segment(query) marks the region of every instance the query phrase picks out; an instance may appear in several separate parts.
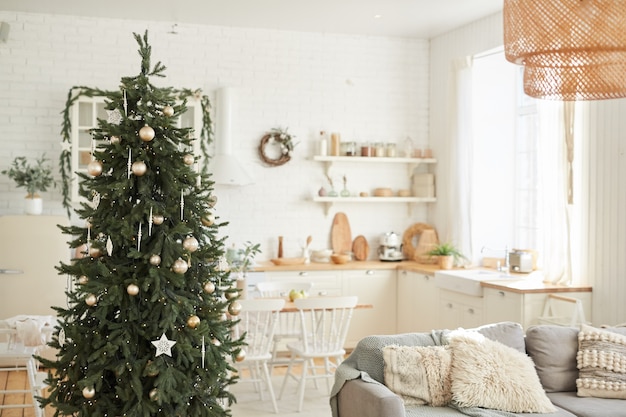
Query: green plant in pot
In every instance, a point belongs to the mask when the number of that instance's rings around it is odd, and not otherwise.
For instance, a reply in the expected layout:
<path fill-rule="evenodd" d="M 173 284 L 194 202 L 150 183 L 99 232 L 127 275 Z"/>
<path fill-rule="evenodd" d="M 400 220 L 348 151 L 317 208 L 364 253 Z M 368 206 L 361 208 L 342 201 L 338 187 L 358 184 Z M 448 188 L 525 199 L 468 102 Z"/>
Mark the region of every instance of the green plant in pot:
<path fill-rule="evenodd" d="M 441 243 L 434 246 L 428 253 L 428 255 L 438 257 L 439 265 L 441 269 L 451 269 L 459 260 L 463 260 L 467 259 L 459 250 L 457 247 L 450 243 Z"/>
<path fill-rule="evenodd" d="M 26 157 L 21 156 L 14 159 L 9 169 L 1 172 L 14 180 L 18 188 L 22 187 L 27 189 L 26 204 L 26 214 L 41 214 L 42 210 L 42 200 L 38 192 L 45 192 L 48 188 L 56 185 L 52 174 L 52 170 L 45 157 L 45 153 L 37 159 L 34 165 L 30 164 Z"/>

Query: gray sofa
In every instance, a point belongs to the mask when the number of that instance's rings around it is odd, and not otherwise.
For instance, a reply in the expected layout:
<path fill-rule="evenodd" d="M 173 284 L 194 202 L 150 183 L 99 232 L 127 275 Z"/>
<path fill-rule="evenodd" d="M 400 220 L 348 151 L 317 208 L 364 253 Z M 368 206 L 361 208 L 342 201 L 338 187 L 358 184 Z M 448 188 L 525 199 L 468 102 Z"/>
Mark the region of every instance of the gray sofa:
<path fill-rule="evenodd" d="M 543 414 L 528 413 L 518 414 L 476 407 L 462 408 L 454 404 L 444 407 L 434 407 L 426 405 L 405 406 L 403 400 L 384 385 L 384 361 L 382 355 L 382 348 L 389 345 L 410 346 L 434 346 L 448 344 L 449 330 L 435 330 L 425 333 L 414 333 L 384 336 L 370 336 L 363 339 L 337 370 L 330 400 L 333 417 L 414 417 L 464 416 L 487 417 L 500 416 L 597 417 L 626 417 L 626 400 L 588 397 L 578 397 L 576 382 L 578 375 L 576 356 L 578 349 L 578 329 L 553 325 L 540 325 L 529 328 L 525 335 L 519 323 L 504 322 L 485 326 L 474 329 L 489 339 L 497 341 L 522 352 L 526 352 L 533 360 L 539 380 L 549 399 L 556 408 L 556 412 Z M 626 327 L 606 329 L 626 336 Z"/>

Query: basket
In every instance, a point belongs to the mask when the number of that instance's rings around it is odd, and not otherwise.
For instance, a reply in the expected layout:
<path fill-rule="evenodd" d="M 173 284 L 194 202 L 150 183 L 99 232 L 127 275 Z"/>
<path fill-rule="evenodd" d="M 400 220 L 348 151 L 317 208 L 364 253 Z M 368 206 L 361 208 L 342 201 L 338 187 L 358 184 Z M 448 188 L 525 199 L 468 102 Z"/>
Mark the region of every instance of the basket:
<path fill-rule="evenodd" d="M 548 294 L 544 307 L 543 314 L 538 319 L 539 323 L 546 324 L 552 324 L 562 326 L 577 327 L 584 323 L 585 324 L 590 324 L 590 322 L 586 321 L 583 305 L 581 300 L 572 297 L 568 297 L 555 294 Z"/>

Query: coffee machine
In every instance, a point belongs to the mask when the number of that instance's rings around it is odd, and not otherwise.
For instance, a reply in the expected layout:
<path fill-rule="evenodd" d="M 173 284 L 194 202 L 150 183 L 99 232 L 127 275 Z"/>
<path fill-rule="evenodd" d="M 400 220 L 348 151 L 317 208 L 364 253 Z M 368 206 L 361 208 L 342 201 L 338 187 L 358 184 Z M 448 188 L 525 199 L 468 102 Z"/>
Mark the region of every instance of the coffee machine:
<path fill-rule="evenodd" d="M 399 235 L 393 232 L 389 232 L 384 234 L 380 237 L 380 245 L 378 251 L 380 261 L 402 261 L 403 259 L 402 246 L 401 239 Z"/>

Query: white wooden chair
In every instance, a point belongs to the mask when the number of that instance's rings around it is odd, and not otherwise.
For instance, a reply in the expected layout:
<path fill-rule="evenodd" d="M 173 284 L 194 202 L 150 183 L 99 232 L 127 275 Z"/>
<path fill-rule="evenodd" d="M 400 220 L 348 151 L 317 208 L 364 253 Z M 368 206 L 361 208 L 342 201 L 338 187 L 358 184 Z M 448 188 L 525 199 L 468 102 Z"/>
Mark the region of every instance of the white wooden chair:
<path fill-rule="evenodd" d="M 285 342 L 288 341 L 299 340 L 301 336 L 301 328 L 298 313 L 280 313 L 279 320 L 276 330 L 274 334 L 272 350 L 272 358 L 270 362 L 270 373 L 272 373 L 275 366 L 283 365 L 287 365 L 289 362 L 288 358 L 279 358 L 279 350 L 286 349 Z M 309 295 L 313 287 L 312 282 L 267 281 L 256 283 L 256 289 L 262 298 L 288 298 L 290 290 L 302 291 Z"/>
<path fill-rule="evenodd" d="M 27 375 L 28 385 L 28 389 L 6 389 L 0 390 L 0 397 L 2 397 L 2 401 L 0 401 L 0 414 L 2 414 L 1 410 L 21 408 L 25 409 L 33 407 L 35 417 L 44 417 L 44 411 L 41 407 L 36 397 L 41 395 L 41 391 L 45 386 L 44 381 L 48 375 L 43 372 L 38 372 L 38 364 L 33 355 L 37 352 L 35 347 L 24 346 L 18 337 L 17 330 L 3 325 L 6 323 L 0 323 L 0 371 L 6 372 L 25 371 Z M 21 394 L 22 402 L 7 402 L 8 397 L 15 398 Z M 31 400 L 27 402 L 24 394 L 30 394 Z"/>
<path fill-rule="evenodd" d="M 245 355 L 243 359 L 235 364 L 239 371 L 241 382 L 252 382 L 259 391 L 261 400 L 264 400 L 263 384 L 265 384 L 270 396 L 275 413 L 279 413 L 269 371 L 268 364 L 272 356 L 271 350 L 273 337 L 279 314 L 285 303 L 284 299 L 259 299 L 240 300 L 242 308 L 237 318 L 238 322 L 233 329 L 235 339 L 245 335 Z M 249 370 L 250 377 L 245 379 L 242 375 L 244 367 Z"/>
<path fill-rule="evenodd" d="M 355 296 L 346 296 L 342 297 L 325 297 L 302 299 L 295 300 L 301 322 L 302 330 L 302 339 L 287 345 L 291 355 L 290 362 L 281 387 L 279 397 L 281 399 L 289 377 L 298 381 L 298 411 L 302 410 L 306 381 L 308 379 L 325 379 L 327 383 L 327 388 L 330 392 L 330 383 L 334 376 L 334 371 L 343 360 L 346 353 L 344 346 L 353 310 L 359 299 Z M 300 375 L 295 374 L 293 366 L 298 362 L 302 366 Z M 323 365 L 315 365 L 314 359 L 323 359 Z M 318 373 L 318 369 L 323 371 Z"/>

